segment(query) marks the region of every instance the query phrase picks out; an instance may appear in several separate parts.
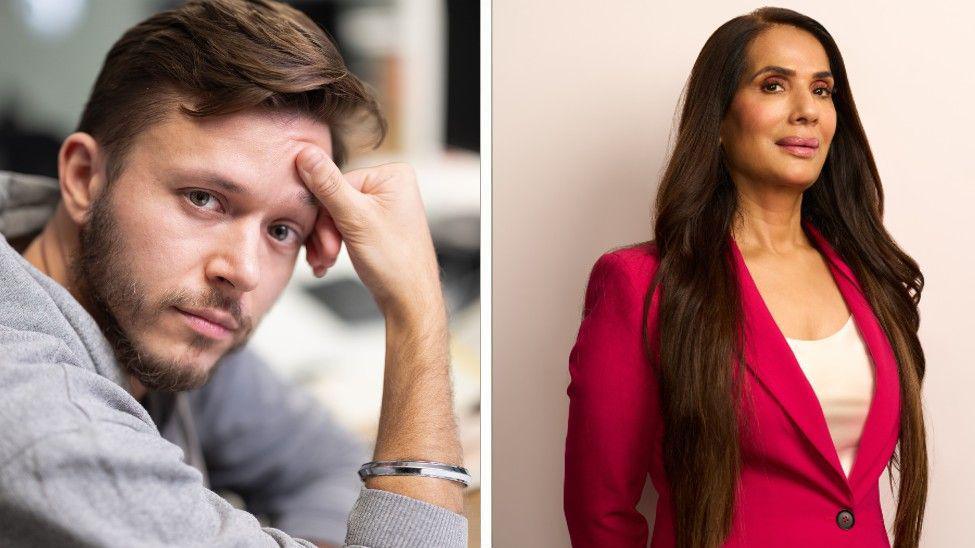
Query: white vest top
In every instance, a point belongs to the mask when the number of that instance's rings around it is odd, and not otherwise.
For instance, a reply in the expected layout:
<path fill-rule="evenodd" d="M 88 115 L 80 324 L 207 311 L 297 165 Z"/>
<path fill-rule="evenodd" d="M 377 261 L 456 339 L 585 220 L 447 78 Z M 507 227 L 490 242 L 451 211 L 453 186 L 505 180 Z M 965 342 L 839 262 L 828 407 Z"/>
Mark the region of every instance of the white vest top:
<path fill-rule="evenodd" d="M 820 403 L 838 456 L 845 473 L 849 476 L 873 394 L 874 372 L 869 355 L 852 316 L 838 332 L 825 338 L 814 340 L 786 339 Z"/>

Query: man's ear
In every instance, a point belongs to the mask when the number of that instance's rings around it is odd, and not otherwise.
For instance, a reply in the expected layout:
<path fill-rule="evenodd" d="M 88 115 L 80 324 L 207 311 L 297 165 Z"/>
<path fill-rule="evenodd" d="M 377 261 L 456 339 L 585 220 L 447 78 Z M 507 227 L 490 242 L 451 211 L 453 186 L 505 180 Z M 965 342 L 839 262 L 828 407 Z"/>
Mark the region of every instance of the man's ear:
<path fill-rule="evenodd" d="M 81 132 L 75 132 L 67 137 L 60 148 L 58 160 L 59 177 L 62 200 L 66 210 L 77 226 L 85 225 L 93 201 L 104 191 L 105 181 L 102 171 L 100 147 L 91 135 Z"/>

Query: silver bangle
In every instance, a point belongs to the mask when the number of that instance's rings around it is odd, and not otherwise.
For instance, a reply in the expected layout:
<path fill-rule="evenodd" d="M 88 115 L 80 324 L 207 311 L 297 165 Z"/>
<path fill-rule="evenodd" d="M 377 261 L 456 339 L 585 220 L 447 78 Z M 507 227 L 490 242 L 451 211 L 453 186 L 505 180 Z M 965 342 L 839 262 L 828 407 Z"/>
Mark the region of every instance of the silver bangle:
<path fill-rule="evenodd" d="M 376 476 L 418 476 L 439 478 L 459 483 L 466 487 L 471 483 L 471 477 L 465 468 L 443 463 L 431 461 L 373 461 L 365 464 L 359 469 L 358 474 L 361 480 L 365 481 L 367 477 Z"/>

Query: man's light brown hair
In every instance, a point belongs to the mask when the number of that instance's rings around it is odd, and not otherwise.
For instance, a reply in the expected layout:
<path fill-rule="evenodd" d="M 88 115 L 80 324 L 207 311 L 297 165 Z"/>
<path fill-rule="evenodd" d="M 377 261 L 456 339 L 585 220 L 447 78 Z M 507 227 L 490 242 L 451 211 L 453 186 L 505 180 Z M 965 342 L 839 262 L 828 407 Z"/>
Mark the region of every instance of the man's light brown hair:
<path fill-rule="evenodd" d="M 106 153 L 107 183 L 114 181 L 123 171 L 126 155 L 137 136 L 177 108 L 187 116 L 202 117 L 227 114 L 255 107 L 306 114 L 330 126 L 334 161 L 341 166 L 348 156 L 348 131 L 364 119 L 373 122 L 373 145 L 378 146 L 386 135 L 387 123 L 373 94 L 362 81 L 350 73 L 329 34 L 302 13 L 287 5 L 270 0 L 192 0 L 177 8 L 154 15 L 127 31 L 109 50 L 76 130 L 90 134 Z"/>

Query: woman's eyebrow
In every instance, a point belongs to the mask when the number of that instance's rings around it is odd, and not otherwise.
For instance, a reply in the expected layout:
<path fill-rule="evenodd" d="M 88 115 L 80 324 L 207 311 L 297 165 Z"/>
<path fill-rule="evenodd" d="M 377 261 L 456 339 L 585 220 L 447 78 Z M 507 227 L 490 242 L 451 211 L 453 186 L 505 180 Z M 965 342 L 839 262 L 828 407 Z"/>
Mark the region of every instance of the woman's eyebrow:
<path fill-rule="evenodd" d="M 774 65 L 768 65 L 755 72 L 751 79 L 753 79 L 762 73 L 769 72 L 791 77 L 797 75 L 794 70 Z M 824 78 L 833 78 L 832 72 L 828 71 L 820 71 L 813 74 L 813 78 L 817 79 Z"/>

